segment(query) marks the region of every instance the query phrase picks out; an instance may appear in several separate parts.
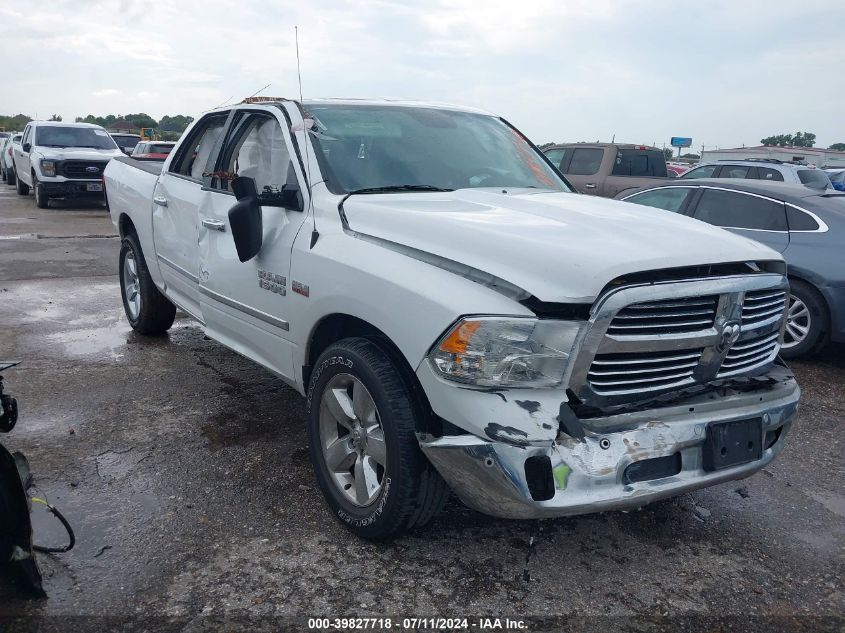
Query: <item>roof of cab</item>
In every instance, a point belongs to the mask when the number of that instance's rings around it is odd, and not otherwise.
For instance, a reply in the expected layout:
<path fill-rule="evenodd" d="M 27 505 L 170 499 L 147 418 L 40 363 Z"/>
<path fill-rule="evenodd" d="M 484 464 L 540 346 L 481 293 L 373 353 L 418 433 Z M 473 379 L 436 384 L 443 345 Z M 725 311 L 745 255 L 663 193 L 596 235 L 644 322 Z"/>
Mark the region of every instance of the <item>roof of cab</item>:
<path fill-rule="evenodd" d="M 210 111 L 224 111 L 235 107 L 249 105 L 266 105 L 279 104 L 285 102 L 291 102 L 299 104 L 306 108 L 314 106 L 332 104 L 354 106 L 374 106 L 428 108 L 448 110 L 494 116 L 495 114 L 482 109 L 447 103 L 385 98 L 318 98 L 298 100 L 281 97 L 248 97 L 239 103 L 215 108 Z"/>
<path fill-rule="evenodd" d="M 50 120 L 39 120 L 30 122 L 30 124 L 39 125 L 47 125 L 61 127 L 68 127 L 91 128 L 104 129 L 100 125 L 78 122 L 48 121 Z"/>

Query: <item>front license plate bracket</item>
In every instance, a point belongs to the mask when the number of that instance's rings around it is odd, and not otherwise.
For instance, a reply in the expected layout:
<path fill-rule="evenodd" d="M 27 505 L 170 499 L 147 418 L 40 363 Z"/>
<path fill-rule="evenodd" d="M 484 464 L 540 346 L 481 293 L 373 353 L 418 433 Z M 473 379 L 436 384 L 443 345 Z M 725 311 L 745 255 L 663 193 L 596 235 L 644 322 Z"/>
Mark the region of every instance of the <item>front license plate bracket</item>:
<path fill-rule="evenodd" d="M 705 471 L 714 471 L 735 466 L 757 460 L 762 457 L 762 418 L 751 418 L 751 419 L 714 423 L 708 425 L 703 451 L 703 467 Z"/>

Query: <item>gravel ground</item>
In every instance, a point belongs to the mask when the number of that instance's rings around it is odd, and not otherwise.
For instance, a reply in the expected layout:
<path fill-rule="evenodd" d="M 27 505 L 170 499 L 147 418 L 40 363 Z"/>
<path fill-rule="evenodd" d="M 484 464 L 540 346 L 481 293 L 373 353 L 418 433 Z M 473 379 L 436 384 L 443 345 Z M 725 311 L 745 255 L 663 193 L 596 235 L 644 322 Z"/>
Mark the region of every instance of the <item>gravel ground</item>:
<path fill-rule="evenodd" d="M 77 532 L 78 546 L 65 556 L 39 556 L 49 600 L 28 602 L 8 580 L 0 579 L 0 629 L 25 630 L 38 620 L 42 629 L 109 630 L 118 617 L 150 629 L 172 626 L 176 630 L 255 629 L 287 623 L 305 631 L 305 617 L 564 616 L 569 620 L 530 620 L 526 630 L 557 630 L 564 625 L 606 630 L 647 625 L 724 631 L 724 622 L 742 622 L 741 628 L 842 629 L 845 610 L 845 454 L 841 432 L 845 415 L 845 346 L 832 346 L 817 358 L 792 364 L 804 392 L 801 414 L 779 459 L 751 478 L 685 495 L 638 510 L 537 522 L 497 520 L 472 511 L 453 500 L 430 526 L 386 546 L 354 539 L 326 510 L 308 462 L 301 397 L 257 365 L 205 338 L 199 325 L 180 317 L 167 338 L 150 340 L 133 333 L 123 317 L 115 268 L 119 243 L 105 211 L 97 207 L 36 209 L 31 198 L 18 198 L 0 184 L 0 356 L 25 361 L 4 376 L 22 406 L 19 427 L 2 442 L 30 458 L 39 491 L 65 512 Z M 37 541 L 59 541 L 63 535 L 48 515 L 35 512 Z"/>

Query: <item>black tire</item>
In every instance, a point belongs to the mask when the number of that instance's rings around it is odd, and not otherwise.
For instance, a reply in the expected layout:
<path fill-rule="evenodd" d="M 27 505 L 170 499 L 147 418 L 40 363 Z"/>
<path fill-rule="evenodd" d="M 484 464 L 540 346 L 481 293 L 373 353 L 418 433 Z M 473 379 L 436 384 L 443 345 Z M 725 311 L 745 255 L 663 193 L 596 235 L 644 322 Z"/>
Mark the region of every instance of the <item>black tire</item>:
<path fill-rule="evenodd" d="M 16 177 L 16 192 L 20 195 L 25 196 L 29 194 L 30 187 L 24 183 L 22 181 L 20 178 Z"/>
<path fill-rule="evenodd" d="M 175 319 L 176 308 L 156 287 L 150 275 L 144 259 L 137 236 L 134 232 L 126 235 L 122 241 L 119 258 L 119 273 L 121 292 L 125 313 L 129 322 L 133 329 L 144 335 L 159 336 L 165 334 L 172 325 Z M 140 299 L 140 305 L 136 316 L 130 308 L 126 290 L 127 284 L 125 271 L 126 260 L 130 255 L 134 259 L 137 275 L 138 295 Z"/>
<path fill-rule="evenodd" d="M 8 185 L 15 185 L 17 181 L 16 174 L 13 168 L 12 170 L 7 170 L 6 175 L 7 173 L 7 179 L 6 181 Z"/>
<path fill-rule="evenodd" d="M 7 171 L 4 167 L 0 169 L 0 179 L 3 183 L 7 183 L 8 182 Z M 0 157 L 0 160 L 2 160 L 2 157 Z"/>
<path fill-rule="evenodd" d="M 35 196 L 35 202 L 37 207 L 40 208 L 45 209 L 49 207 L 49 195 L 47 194 L 45 186 L 38 181 L 37 177 L 33 173 L 32 179 Z"/>
<path fill-rule="evenodd" d="M 801 321 L 801 326 L 807 326 L 808 330 L 802 341 L 787 347 L 782 347 L 780 354 L 784 359 L 792 359 L 812 354 L 822 348 L 827 342 L 830 330 L 828 309 L 823 297 L 812 285 L 797 279 L 790 279 L 790 309 L 787 314 L 787 321 L 785 339 L 785 346 L 795 340 L 790 333 L 793 322 L 791 312 L 796 300 L 805 306 L 809 315 L 807 321 Z"/>
<path fill-rule="evenodd" d="M 318 483 L 332 512 L 339 521 L 359 537 L 374 540 L 390 540 L 431 520 L 442 508 L 448 498 L 449 490 L 447 485 L 419 448 L 415 432 L 425 415 L 425 410 L 415 393 L 412 378 L 404 367 L 372 339 L 348 338 L 335 343 L 322 353 L 315 366 L 310 380 L 307 403 L 307 419 L 310 455 Z M 356 506 L 345 497 L 329 472 L 321 442 L 320 425 L 321 402 L 327 385 L 340 374 L 350 375 L 362 382 L 375 404 L 386 447 L 386 466 L 383 473 L 382 488 L 371 504 L 365 507 Z"/>

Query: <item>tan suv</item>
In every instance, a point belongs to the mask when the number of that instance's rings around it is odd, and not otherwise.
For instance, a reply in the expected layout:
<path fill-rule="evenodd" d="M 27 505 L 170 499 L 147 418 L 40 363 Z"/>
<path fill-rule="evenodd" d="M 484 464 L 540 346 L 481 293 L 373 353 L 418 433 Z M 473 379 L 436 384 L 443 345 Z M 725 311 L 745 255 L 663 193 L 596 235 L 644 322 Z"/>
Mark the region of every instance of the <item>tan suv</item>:
<path fill-rule="evenodd" d="M 594 143 L 572 143 L 555 145 L 542 149 L 547 157 L 566 177 L 569 182 L 581 193 L 611 198 L 626 190 L 642 187 L 668 179 L 665 157 L 662 150 L 652 147 L 628 144 Z"/>

